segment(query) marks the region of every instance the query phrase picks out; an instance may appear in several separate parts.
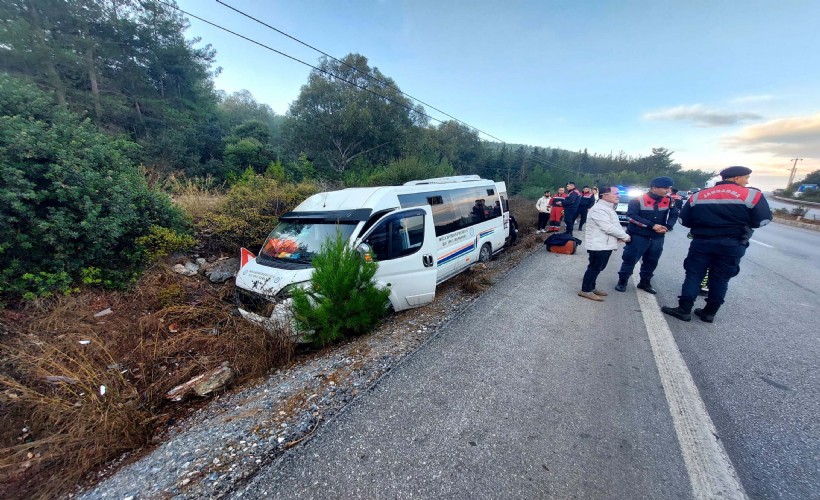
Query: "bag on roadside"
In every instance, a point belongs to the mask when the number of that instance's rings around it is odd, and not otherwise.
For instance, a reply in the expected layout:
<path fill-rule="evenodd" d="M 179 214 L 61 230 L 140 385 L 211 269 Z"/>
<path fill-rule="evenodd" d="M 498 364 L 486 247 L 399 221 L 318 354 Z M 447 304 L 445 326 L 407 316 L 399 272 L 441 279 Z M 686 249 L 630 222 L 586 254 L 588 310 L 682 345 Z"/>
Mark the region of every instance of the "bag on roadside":
<path fill-rule="evenodd" d="M 574 254 L 578 245 L 582 244 L 582 241 L 566 233 L 560 233 L 549 236 L 544 242 L 547 251 L 554 253 L 565 254 Z"/>

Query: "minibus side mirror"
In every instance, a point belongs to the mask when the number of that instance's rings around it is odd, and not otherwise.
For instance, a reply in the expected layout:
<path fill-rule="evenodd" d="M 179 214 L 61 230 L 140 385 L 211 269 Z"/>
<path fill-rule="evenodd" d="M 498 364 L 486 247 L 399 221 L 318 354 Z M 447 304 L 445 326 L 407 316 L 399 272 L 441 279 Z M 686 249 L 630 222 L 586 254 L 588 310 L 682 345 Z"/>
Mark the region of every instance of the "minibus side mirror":
<path fill-rule="evenodd" d="M 370 245 L 366 243 L 361 243 L 356 247 L 356 251 L 360 254 L 360 257 L 366 262 L 372 262 L 372 249 Z"/>

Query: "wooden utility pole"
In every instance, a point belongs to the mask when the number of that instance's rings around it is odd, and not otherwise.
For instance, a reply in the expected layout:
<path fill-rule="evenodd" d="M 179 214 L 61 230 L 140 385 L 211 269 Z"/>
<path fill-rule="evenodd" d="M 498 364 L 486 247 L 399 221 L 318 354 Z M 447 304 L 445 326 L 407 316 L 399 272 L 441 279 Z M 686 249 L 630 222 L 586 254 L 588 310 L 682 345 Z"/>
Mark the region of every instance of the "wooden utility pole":
<path fill-rule="evenodd" d="M 800 158 L 793 158 L 792 161 L 794 162 L 793 167 L 791 171 L 788 183 L 786 189 L 790 189 L 789 188 L 792 184 L 794 182 L 794 178 L 796 173 L 796 166 L 798 161 L 802 161 L 804 159 Z"/>

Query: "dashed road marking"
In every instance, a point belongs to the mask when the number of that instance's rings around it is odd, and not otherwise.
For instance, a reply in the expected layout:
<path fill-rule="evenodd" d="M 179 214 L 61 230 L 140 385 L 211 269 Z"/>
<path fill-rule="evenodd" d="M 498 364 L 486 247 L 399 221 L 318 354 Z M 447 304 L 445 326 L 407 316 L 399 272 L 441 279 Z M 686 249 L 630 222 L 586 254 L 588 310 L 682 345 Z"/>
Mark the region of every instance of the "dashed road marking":
<path fill-rule="evenodd" d="M 637 289 L 638 300 L 666 397 L 695 499 L 747 499 L 746 493 L 728 456 L 717 435 L 716 430 L 702 400 L 692 377 L 681 355 L 664 316 L 660 310 L 655 296 Z M 632 279 L 637 283 L 639 279 L 637 272 Z"/>
<path fill-rule="evenodd" d="M 750 239 L 751 242 L 761 245 L 768 248 L 776 248 L 772 245 L 768 245 L 770 244 L 763 243 L 754 239 Z"/>

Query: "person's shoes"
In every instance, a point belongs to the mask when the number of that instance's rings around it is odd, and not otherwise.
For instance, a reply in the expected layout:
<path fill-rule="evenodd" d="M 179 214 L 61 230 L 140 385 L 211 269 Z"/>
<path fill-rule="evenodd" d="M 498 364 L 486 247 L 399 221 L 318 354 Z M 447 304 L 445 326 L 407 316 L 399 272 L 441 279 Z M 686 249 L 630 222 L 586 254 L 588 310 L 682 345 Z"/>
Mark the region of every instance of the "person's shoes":
<path fill-rule="evenodd" d="M 674 307 L 662 306 L 661 311 L 666 314 L 675 317 L 680 320 L 685 321 L 691 321 L 691 314 L 684 309 L 682 309 L 679 307 Z"/>
<path fill-rule="evenodd" d="M 616 291 L 621 292 L 625 292 L 627 284 L 627 280 L 623 279 L 619 279 L 619 280 L 615 287 L 614 287 Z"/>
<path fill-rule="evenodd" d="M 578 293 L 579 296 L 595 301 L 602 301 L 606 300 L 604 298 L 599 296 L 592 292 L 586 292 L 582 291 Z"/>
<path fill-rule="evenodd" d="M 637 288 L 645 291 L 648 293 L 652 294 L 656 294 L 657 292 L 651 285 L 649 281 L 641 281 L 637 286 Z"/>
<path fill-rule="evenodd" d="M 703 322 L 712 323 L 714 319 L 714 314 L 709 314 L 702 308 L 697 308 L 693 310 L 694 314 L 700 318 Z"/>
<path fill-rule="evenodd" d="M 595 289 L 591 292 L 594 293 L 595 295 L 602 296 L 608 296 L 608 294 L 607 292 L 596 289 Z"/>

